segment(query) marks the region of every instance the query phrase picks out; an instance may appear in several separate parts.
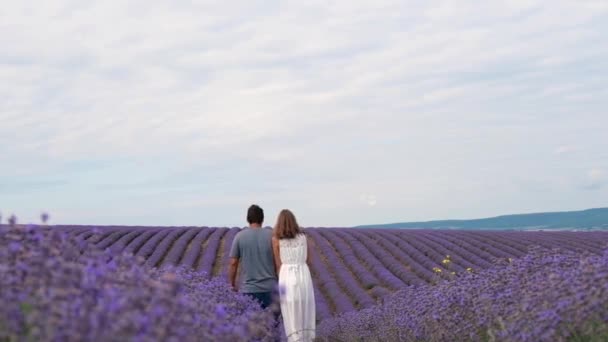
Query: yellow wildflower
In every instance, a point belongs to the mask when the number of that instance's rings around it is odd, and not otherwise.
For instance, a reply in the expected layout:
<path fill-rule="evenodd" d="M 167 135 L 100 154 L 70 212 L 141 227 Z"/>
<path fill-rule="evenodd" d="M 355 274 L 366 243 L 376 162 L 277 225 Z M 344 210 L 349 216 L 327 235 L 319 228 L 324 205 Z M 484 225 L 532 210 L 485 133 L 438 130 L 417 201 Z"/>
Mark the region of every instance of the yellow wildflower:
<path fill-rule="evenodd" d="M 433 270 L 435 273 L 440 273 L 442 272 L 441 268 L 437 267 L 434 267 Z"/>
<path fill-rule="evenodd" d="M 470 267 L 469 267 L 465 270 L 468 272 L 472 272 L 474 270 Z"/>

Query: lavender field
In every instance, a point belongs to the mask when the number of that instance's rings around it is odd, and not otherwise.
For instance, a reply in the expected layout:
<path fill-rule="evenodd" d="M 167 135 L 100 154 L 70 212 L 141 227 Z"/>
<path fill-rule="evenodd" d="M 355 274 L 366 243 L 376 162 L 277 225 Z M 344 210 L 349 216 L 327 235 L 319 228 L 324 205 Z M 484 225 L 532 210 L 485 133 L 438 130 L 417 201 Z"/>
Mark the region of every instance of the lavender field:
<path fill-rule="evenodd" d="M 449 279 L 457 275 L 490 267 L 495 259 L 517 258 L 526 255 L 529 246 L 536 245 L 574 251 L 587 251 L 599 254 L 608 242 L 608 232 L 498 232 L 476 231 L 408 230 L 387 230 L 332 228 L 307 228 L 307 232 L 315 242 L 316 252 L 313 257 L 312 272 L 316 281 L 318 318 L 322 320 L 332 315 L 368 307 L 390 294 L 408 285 L 432 284 L 444 279 Z M 240 228 L 154 227 L 79 227 L 57 227 L 72 235 L 91 243 L 98 248 L 130 253 L 143 258 L 145 266 L 153 267 L 182 266 L 193 269 L 210 277 L 226 277 L 229 247 Z"/>
<path fill-rule="evenodd" d="M 591 337 L 605 338 L 608 313 L 608 232 L 517 232 L 349 229 L 343 228 L 309 228 L 305 230 L 315 243 L 311 269 L 315 283 L 320 339 L 343 341 L 359 340 L 420 341 L 486 340 L 511 341 L 568 340 L 580 336 L 581 341 Z M 64 260 L 63 253 L 69 253 L 68 260 L 86 259 L 86 267 L 91 267 L 91 260 L 106 273 L 118 272 L 128 279 L 124 272 L 147 274 L 139 277 L 161 278 L 168 274 L 183 280 L 185 288 L 214 293 L 224 291 L 229 247 L 240 228 L 175 227 L 65 226 L 1 228 L 3 261 L 0 270 L 3 288 L 19 287 L 17 279 L 4 276 L 16 273 L 3 260 L 13 260 L 12 267 L 27 273 L 28 255 L 34 253 L 29 246 L 44 245 L 54 257 Z M 265 316 L 236 294 L 226 294 L 198 301 L 199 305 L 210 306 L 218 326 L 206 332 L 211 336 L 221 328 L 240 332 L 233 337 L 263 340 L 274 333 Z M 21 307 L 20 314 L 0 311 L 13 326 L 0 325 L 0 341 L 5 328 L 13 333 L 14 340 L 19 340 L 19 322 L 27 321 L 27 311 Z M 260 332 L 243 323 L 249 315 L 267 326 Z M 229 322 L 214 313 L 235 306 L 230 316 L 239 318 Z M 2 301 L 30 296 L 15 290 L 10 298 L 3 290 Z M 101 260 L 119 260 L 120 265 L 106 271 Z M 131 313 L 124 313 L 126 320 L 142 329 Z M 124 287 L 121 293 L 112 294 L 127 301 L 131 299 Z M 141 333 L 142 341 L 155 334 L 147 331 Z M 87 278 L 87 287 L 96 288 L 95 280 Z M 16 258 L 13 253 L 24 253 L 22 259 Z M 46 285 L 52 288 L 57 285 L 52 282 Z M 22 281 L 29 275 L 21 273 Z M 12 285 L 5 279 L 14 279 Z"/>

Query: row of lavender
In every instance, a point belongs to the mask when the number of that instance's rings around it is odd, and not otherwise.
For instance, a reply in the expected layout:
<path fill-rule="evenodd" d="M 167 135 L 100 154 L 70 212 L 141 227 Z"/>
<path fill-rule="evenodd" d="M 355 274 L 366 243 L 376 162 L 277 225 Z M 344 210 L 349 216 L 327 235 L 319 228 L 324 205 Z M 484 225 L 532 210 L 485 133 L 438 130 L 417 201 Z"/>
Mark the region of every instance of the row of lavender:
<path fill-rule="evenodd" d="M 530 246 L 535 245 L 551 248 L 599 253 L 608 241 L 608 232 L 516 232 L 397 230 L 350 229 L 336 228 L 308 228 L 307 232 L 315 244 L 312 269 L 317 295 L 318 318 L 322 320 L 334 314 L 370 307 L 390 294 L 407 286 L 433 283 L 490 267 L 498 259 L 518 258 L 526 254 Z M 109 248 L 114 251 L 125 251 L 139 257 L 147 266 L 160 268 L 175 265 L 191 268 L 209 276 L 226 276 L 229 247 L 240 228 L 154 227 L 104 227 L 72 226 L 61 229 L 102 249 Z"/>
<path fill-rule="evenodd" d="M 541 342 L 608 341 L 608 247 L 600 254 L 534 247 L 526 256 L 517 259 L 498 261 L 493 267 L 474 273 L 466 273 L 456 279 L 418 287 L 406 287 L 390 296 L 381 304 L 357 311 L 352 311 L 323 321 L 318 328 L 318 335 L 326 337 L 331 341 L 363 341 L 370 342 L 393 341 L 476 341 Z"/>
<path fill-rule="evenodd" d="M 172 266 L 182 266 L 193 269 L 211 277 L 225 274 L 228 257 L 227 251 L 235 235 L 239 232 L 241 228 L 173 227 L 132 227 L 110 226 L 100 227 L 84 226 L 57 227 L 73 236 L 88 242 L 100 249 L 109 249 L 114 252 L 124 252 L 140 258 L 146 266 L 161 268 Z"/>
<path fill-rule="evenodd" d="M 588 233 L 568 232 L 499 232 L 372 230 L 320 229 L 309 229 L 310 235 L 316 242 L 318 255 L 328 266 L 318 262 L 313 265 L 317 290 L 322 293 L 319 313 L 323 318 L 335 313 L 352 311 L 353 307 L 359 309 L 371 306 L 371 302 L 380 301 L 394 291 L 412 285 L 421 285 L 453 278 L 463 273 L 473 273 L 492 266 L 497 260 L 510 260 L 526 255 L 530 247 L 535 245 L 569 251 L 587 251 L 598 255 L 608 242 L 608 232 L 592 232 Z"/>
<path fill-rule="evenodd" d="M 232 291 L 225 281 L 205 277 L 200 273 L 187 268 L 167 269 L 150 268 L 139 264 L 132 256 L 115 254 L 92 248 L 82 239 L 75 239 L 45 227 L 26 226 L 14 227 L 0 226 L 0 341 L 204 341 L 274 341 L 282 333 L 276 329 L 272 313 L 263 311 L 253 300 Z"/>

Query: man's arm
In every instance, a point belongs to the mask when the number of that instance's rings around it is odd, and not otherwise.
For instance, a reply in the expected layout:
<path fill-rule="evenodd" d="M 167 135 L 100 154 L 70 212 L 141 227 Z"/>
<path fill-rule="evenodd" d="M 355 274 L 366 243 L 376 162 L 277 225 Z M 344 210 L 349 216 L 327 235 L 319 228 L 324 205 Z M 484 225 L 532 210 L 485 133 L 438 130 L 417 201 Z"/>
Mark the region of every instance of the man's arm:
<path fill-rule="evenodd" d="M 238 268 L 240 260 L 241 252 L 240 254 L 239 237 L 238 233 L 233 242 L 230 251 L 230 256 L 229 275 L 229 279 L 232 289 L 236 291 L 237 289 L 236 283 L 237 273 Z"/>
<path fill-rule="evenodd" d="M 236 284 L 237 272 L 239 264 L 239 258 L 232 257 L 230 258 L 229 275 L 230 283 L 233 290 L 236 291 L 238 290 Z"/>

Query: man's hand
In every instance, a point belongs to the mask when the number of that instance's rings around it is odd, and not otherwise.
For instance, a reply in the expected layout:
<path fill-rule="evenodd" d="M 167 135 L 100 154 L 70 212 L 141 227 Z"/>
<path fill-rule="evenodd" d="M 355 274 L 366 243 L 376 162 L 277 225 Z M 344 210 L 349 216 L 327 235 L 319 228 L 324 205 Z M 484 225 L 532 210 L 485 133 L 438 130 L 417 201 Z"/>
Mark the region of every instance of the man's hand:
<path fill-rule="evenodd" d="M 237 271 L 239 264 L 239 259 L 237 258 L 230 258 L 229 275 L 229 280 L 233 291 L 238 291 L 236 284 Z"/>

